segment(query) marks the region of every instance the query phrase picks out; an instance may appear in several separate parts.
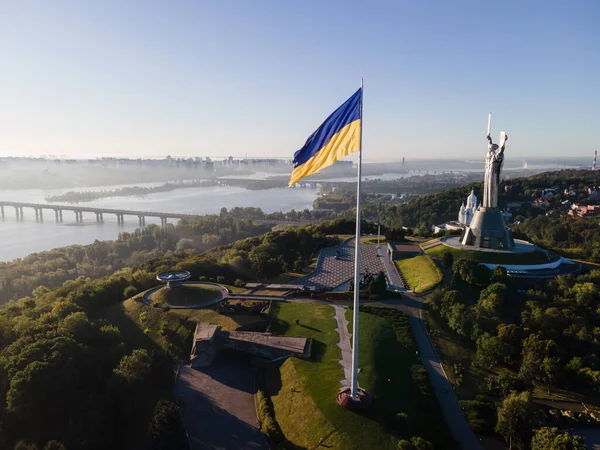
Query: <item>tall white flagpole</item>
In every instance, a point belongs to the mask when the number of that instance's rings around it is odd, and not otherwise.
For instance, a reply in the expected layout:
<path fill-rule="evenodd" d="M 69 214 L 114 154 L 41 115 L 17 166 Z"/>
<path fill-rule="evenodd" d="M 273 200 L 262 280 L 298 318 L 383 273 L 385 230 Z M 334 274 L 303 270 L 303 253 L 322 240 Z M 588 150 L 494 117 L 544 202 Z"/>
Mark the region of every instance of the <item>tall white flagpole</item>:
<path fill-rule="evenodd" d="M 358 155 L 357 194 L 356 223 L 355 254 L 354 287 L 353 331 L 352 338 L 352 364 L 351 387 L 351 398 L 358 398 L 358 352 L 359 330 L 359 306 L 360 284 L 360 249 L 361 227 L 361 185 L 363 126 L 363 80 L 361 76 L 360 113 L 360 147 Z"/>

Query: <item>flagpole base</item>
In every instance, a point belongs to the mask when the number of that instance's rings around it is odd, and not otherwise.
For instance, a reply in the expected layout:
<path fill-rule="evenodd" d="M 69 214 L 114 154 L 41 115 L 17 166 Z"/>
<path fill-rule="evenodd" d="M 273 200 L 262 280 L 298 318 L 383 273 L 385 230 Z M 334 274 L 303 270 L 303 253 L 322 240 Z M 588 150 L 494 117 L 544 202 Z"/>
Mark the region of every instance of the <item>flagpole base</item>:
<path fill-rule="evenodd" d="M 336 400 L 339 405 L 347 409 L 354 410 L 361 410 L 368 409 L 372 402 L 372 397 L 368 394 L 361 388 L 358 388 L 357 397 L 353 398 L 351 395 L 351 388 L 346 388 L 337 393 Z"/>

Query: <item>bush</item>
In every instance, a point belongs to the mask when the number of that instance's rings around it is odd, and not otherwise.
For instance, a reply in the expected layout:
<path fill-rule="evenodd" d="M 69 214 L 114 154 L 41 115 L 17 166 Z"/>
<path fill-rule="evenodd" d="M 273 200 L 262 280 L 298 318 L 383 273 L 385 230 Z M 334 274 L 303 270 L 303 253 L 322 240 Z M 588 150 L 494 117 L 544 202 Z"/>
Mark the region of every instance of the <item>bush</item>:
<path fill-rule="evenodd" d="M 157 402 L 149 428 L 149 432 L 150 448 L 154 450 L 185 449 L 189 448 L 181 415 L 179 406 L 171 401 L 162 399 Z"/>
<path fill-rule="evenodd" d="M 238 287 L 243 287 L 245 286 L 245 282 L 242 280 L 238 278 L 237 280 L 236 278 L 234 285 Z"/>
<path fill-rule="evenodd" d="M 126 299 L 130 298 L 138 294 L 138 290 L 135 286 L 129 285 L 124 289 L 123 296 Z"/>
<path fill-rule="evenodd" d="M 218 276 L 216 277 L 217 283 L 225 283 L 226 279 L 224 276 Z"/>
<path fill-rule="evenodd" d="M 477 396 L 475 400 L 463 400 L 459 402 L 460 406 L 465 412 L 466 417 L 470 425 L 474 432 L 484 434 L 492 434 L 494 431 L 494 427 L 497 421 L 496 406 L 494 402 L 482 396 Z"/>
<path fill-rule="evenodd" d="M 261 430 L 272 443 L 276 445 L 284 442 L 285 438 L 278 424 L 275 419 L 274 409 L 270 399 L 262 389 L 258 389 L 255 396 L 259 417 L 260 422 L 261 420 Z"/>

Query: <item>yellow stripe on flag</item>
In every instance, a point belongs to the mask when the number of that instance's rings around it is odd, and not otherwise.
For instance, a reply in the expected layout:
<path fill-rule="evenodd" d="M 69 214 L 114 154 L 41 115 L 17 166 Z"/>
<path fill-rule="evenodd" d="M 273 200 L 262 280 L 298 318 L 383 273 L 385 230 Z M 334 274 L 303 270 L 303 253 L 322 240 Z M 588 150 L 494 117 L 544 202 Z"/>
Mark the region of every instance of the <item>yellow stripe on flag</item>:
<path fill-rule="evenodd" d="M 314 174 L 338 161 L 351 153 L 356 152 L 360 150 L 360 118 L 348 124 L 333 136 L 326 145 L 322 148 L 310 159 L 293 170 L 289 184 L 290 187 L 304 177 Z"/>

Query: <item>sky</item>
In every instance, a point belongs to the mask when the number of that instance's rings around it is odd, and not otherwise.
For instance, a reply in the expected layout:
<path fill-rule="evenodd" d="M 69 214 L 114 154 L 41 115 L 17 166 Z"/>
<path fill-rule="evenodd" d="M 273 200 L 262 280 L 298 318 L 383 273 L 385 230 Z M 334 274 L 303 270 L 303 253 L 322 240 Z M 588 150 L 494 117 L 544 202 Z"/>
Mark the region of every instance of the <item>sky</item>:
<path fill-rule="evenodd" d="M 364 75 L 363 157 L 367 162 L 416 158 L 484 158 L 488 112 L 492 111 L 492 135 L 495 139 L 501 130 L 508 133 L 507 158 L 587 156 L 600 147 L 594 132 L 599 131 L 600 67 L 600 2 L 595 0 L 413 1 L 262 0 L 180 1 L 0 0 L 0 156 L 17 155 L 126 156 L 262 156 L 290 158 L 327 116 L 357 89 Z"/>

